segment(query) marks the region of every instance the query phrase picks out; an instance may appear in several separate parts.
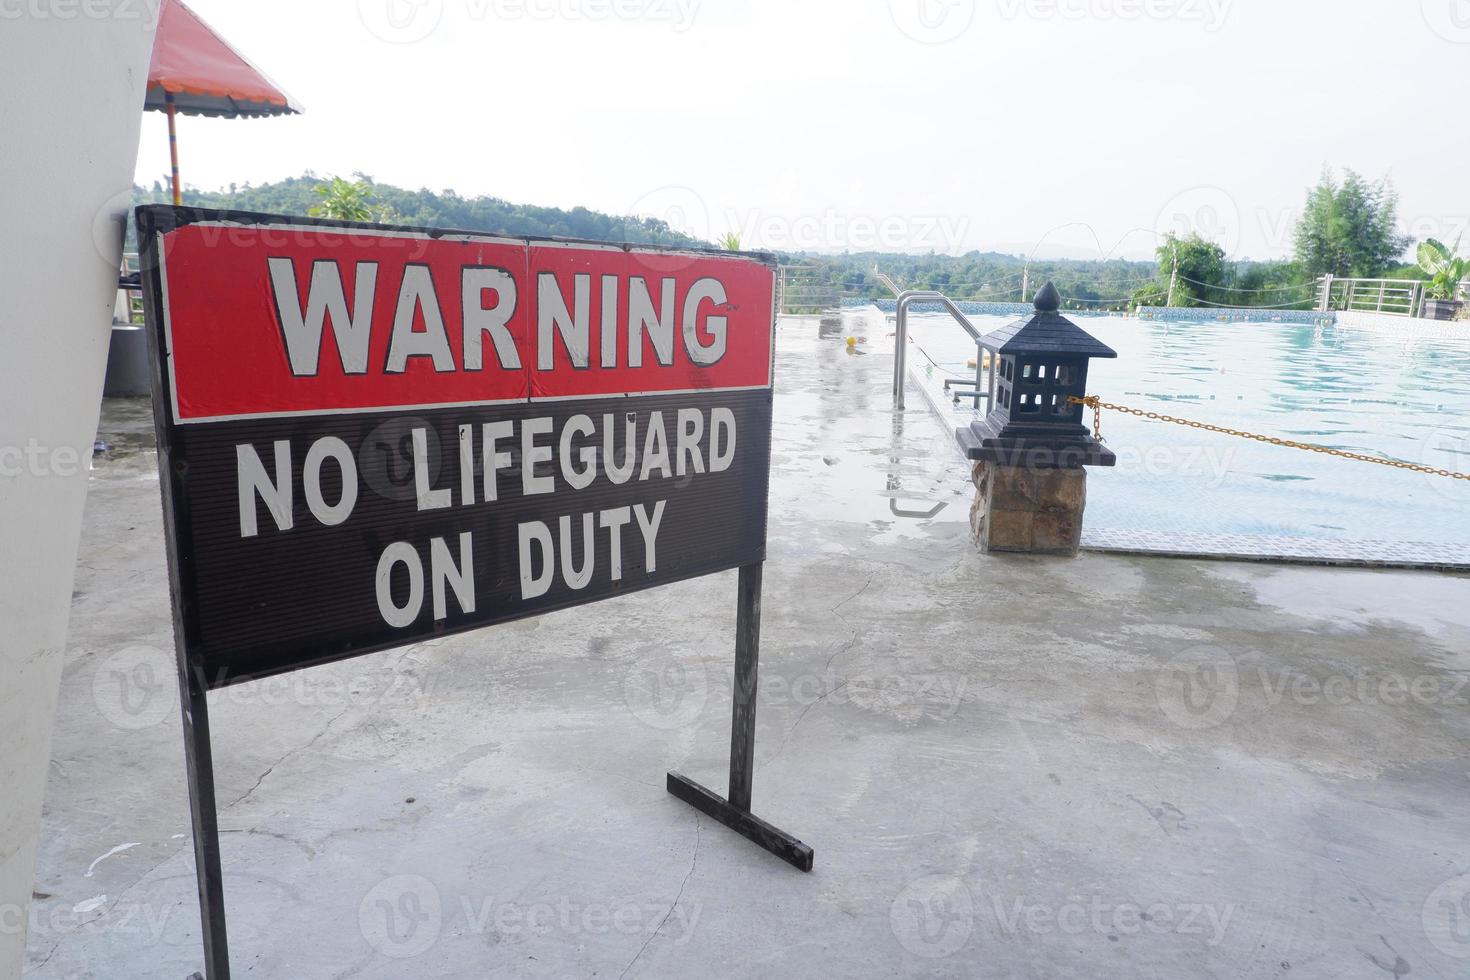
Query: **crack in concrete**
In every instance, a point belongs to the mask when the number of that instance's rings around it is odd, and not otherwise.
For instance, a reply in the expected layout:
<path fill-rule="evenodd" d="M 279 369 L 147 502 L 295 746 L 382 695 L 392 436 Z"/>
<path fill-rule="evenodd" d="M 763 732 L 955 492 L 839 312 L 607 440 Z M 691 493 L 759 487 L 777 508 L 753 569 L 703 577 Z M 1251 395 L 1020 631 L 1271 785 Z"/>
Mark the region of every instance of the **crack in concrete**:
<path fill-rule="evenodd" d="M 859 634 L 857 630 L 846 617 L 842 615 L 839 611 L 843 606 L 861 596 L 870 586 L 876 573 L 870 573 L 863 586 L 847 598 L 830 608 L 830 612 L 839 619 L 852 631 L 852 635 L 847 642 L 829 656 L 824 668 L 824 672 L 829 669 L 836 657 L 850 650 L 857 643 Z"/>
<path fill-rule="evenodd" d="M 852 595 L 842 601 L 830 610 L 846 623 L 848 621 L 837 611 L 843 606 L 861 596 L 870 586 L 875 574 L 870 572 L 868 577 L 863 586 Z"/>
<path fill-rule="evenodd" d="M 217 832 L 222 836 L 226 834 L 237 834 L 266 836 L 292 845 L 300 849 L 310 860 L 316 856 L 317 851 L 307 843 L 278 832 L 264 830 L 253 828 L 222 828 Z"/>
<path fill-rule="evenodd" d="M 257 790 L 265 778 L 274 770 L 275 766 L 273 765 L 266 769 L 247 792 L 227 806 L 226 809 L 232 808 L 247 798 Z"/>
<path fill-rule="evenodd" d="M 304 745 L 290 749 L 266 769 L 256 781 L 254 785 L 241 796 L 222 809 L 228 810 L 232 809 L 250 797 L 260 786 L 266 777 L 291 756 L 308 750 L 324 737 L 336 722 L 353 708 L 350 703 L 329 720 L 317 734 Z"/>
<path fill-rule="evenodd" d="M 66 940 L 62 939 L 56 942 L 47 953 L 44 959 L 33 968 L 38 971 L 46 966 L 53 957 L 60 947 Z"/>
<path fill-rule="evenodd" d="M 851 681 L 844 681 L 834 689 L 823 694 L 805 707 L 792 725 L 787 731 L 775 751 L 764 761 L 763 765 L 768 765 L 779 757 L 806 716 L 811 710 L 829 697 L 843 690 L 849 685 Z"/>
<path fill-rule="evenodd" d="M 675 898 L 655 929 L 620 973 L 618 980 L 623 980 L 628 973 L 662 929 L 667 920 L 679 903 L 689 880 L 696 868 L 700 842 L 701 822 L 697 811 L 694 815 L 696 823 L 696 831 L 691 863 L 681 883 Z"/>
<path fill-rule="evenodd" d="M 828 610 L 839 619 L 852 631 L 852 635 L 829 656 L 824 665 L 823 674 L 828 673 L 837 657 L 849 651 L 858 644 L 859 631 L 838 611 L 845 605 L 861 596 L 870 586 L 876 573 L 870 573 L 863 586 L 851 595 Z M 779 757 L 806 716 L 811 710 L 831 696 L 843 690 L 851 683 L 845 679 L 841 684 L 817 698 L 805 706 L 792 725 L 788 728 L 776 750 L 769 755 L 763 764 L 768 764 Z"/>
<path fill-rule="evenodd" d="M 638 779 L 611 770 L 588 767 L 576 767 L 575 771 L 583 773 L 607 776 L 626 781 L 641 786 L 654 789 L 663 789 L 665 784 Z"/>

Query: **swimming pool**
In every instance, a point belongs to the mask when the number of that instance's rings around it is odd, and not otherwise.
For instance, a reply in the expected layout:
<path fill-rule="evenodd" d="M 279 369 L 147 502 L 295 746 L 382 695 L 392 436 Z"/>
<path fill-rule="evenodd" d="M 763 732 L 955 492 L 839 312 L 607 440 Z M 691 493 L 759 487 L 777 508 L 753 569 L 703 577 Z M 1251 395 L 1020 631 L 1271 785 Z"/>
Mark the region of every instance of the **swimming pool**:
<path fill-rule="evenodd" d="M 1107 401 L 1237 429 L 1462 472 L 1470 471 L 1470 324 L 1463 339 L 1421 336 L 1410 324 L 1389 334 L 1346 327 L 1261 323 L 1171 322 L 1101 317 L 1075 317 L 1077 323 L 1119 352 L 1118 360 L 1092 361 L 1088 390 Z M 1091 470 L 1086 525 L 1102 531 L 1176 535 L 1207 534 L 1395 545 L 1420 542 L 1422 550 L 1470 556 L 1470 482 L 1394 469 L 1151 421 L 1104 410 L 1102 432 L 1119 459 L 1117 468 Z M 953 321 L 935 314 L 910 317 L 910 336 L 921 353 L 908 357 L 911 375 L 932 392 L 948 373 L 973 377 L 974 348 Z M 1005 317 L 972 317 L 982 333 L 1008 322 Z"/>

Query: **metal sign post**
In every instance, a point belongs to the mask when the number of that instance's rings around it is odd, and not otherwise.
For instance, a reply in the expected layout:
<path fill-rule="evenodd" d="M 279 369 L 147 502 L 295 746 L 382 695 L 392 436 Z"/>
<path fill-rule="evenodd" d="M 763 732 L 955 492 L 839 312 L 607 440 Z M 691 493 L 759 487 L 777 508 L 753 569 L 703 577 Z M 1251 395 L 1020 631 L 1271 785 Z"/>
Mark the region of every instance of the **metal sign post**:
<path fill-rule="evenodd" d="M 728 798 L 724 799 L 686 776 L 676 772 L 667 773 L 667 790 L 672 794 L 803 871 L 812 870 L 814 855 L 813 849 L 798 839 L 755 816 L 751 811 L 754 762 L 755 719 L 757 692 L 762 564 L 754 563 L 740 567 L 739 574 L 729 787 Z"/>
<path fill-rule="evenodd" d="M 750 813 L 761 585 L 769 486 L 775 264 L 766 255 L 507 237 L 149 205 L 138 211 L 145 305 L 153 358 L 153 397 L 208 980 L 228 980 L 229 962 L 208 711 L 210 690 L 735 568 L 740 569 L 730 790 L 726 800 L 677 773 L 668 774 L 668 791 L 805 871 L 812 867 L 812 849 Z"/>
<path fill-rule="evenodd" d="M 181 665 L 180 674 L 181 699 L 187 772 L 206 973 L 207 980 L 227 980 L 230 976 L 221 861 L 211 744 L 209 731 L 207 691 L 201 669 Z M 197 972 L 189 980 L 204 980 Z"/>

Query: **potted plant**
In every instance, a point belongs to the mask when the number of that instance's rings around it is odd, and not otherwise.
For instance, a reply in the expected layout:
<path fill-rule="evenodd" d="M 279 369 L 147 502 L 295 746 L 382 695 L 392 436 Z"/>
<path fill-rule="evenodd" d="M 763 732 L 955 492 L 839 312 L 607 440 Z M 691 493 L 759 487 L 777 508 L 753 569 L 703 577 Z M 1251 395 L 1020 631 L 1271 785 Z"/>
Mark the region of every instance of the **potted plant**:
<path fill-rule="evenodd" d="M 1423 309 L 1423 317 L 1437 320 L 1456 320 L 1465 306 L 1464 302 L 1456 299 L 1461 282 L 1470 276 L 1470 259 L 1456 256 L 1459 246 L 1458 239 L 1454 248 L 1448 248 L 1436 239 L 1429 239 L 1419 246 L 1417 257 L 1420 268 L 1431 277 L 1426 287 L 1426 298 Z"/>

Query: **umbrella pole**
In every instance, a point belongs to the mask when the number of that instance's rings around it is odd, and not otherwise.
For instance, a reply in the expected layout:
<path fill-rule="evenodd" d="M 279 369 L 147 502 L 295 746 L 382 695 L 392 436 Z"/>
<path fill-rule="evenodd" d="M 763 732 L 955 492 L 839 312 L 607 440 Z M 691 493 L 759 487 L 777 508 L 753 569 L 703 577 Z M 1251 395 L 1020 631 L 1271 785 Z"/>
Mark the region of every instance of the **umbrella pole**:
<path fill-rule="evenodd" d="M 172 181 L 172 194 L 174 206 L 182 205 L 177 145 L 176 122 L 176 110 L 173 93 L 165 91 L 166 111 L 168 126 Z"/>

